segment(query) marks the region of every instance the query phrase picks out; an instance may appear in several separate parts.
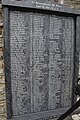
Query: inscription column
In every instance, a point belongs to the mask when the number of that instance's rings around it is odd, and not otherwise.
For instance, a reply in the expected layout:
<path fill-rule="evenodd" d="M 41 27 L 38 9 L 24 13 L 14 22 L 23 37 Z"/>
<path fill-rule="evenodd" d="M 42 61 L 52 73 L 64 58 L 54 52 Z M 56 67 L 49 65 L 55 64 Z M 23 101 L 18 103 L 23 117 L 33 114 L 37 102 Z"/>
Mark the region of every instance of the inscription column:
<path fill-rule="evenodd" d="M 43 110 L 47 110 L 48 102 L 48 53 L 47 38 L 48 33 L 47 22 L 48 18 L 47 20 L 47 16 L 36 14 L 34 14 L 33 19 L 33 82 L 34 80 L 33 86 L 34 94 L 33 92 L 34 96 L 34 112 L 43 111 Z"/>
<path fill-rule="evenodd" d="M 60 107 L 60 98 L 61 82 L 61 44 L 62 30 L 61 32 L 62 26 L 62 22 L 60 17 L 60 19 L 54 15 L 52 16 L 50 16 L 50 41 L 49 56 L 49 109 L 55 109 Z"/>
<path fill-rule="evenodd" d="M 74 22 L 72 18 L 68 18 L 64 19 L 63 17 L 63 34 L 62 49 L 62 78 L 61 93 L 61 106 L 66 107 L 71 106 L 71 102 L 72 94 L 71 95 L 72 91 L 72 87 L 73 75 L 73 65 L 74 53 L 74 49 L 73 51 L 74 47 Z"/>
<path fill-rule="evenodd" d="M 13 105 L 13 115 L 18 115 L 23 114 L 30 113 L 31 109 L 31 102 L 30 91 L 31 93 L 30 88 L 30 61 L 29 63 L 30 55 L 29 34 L 29 15 L 30 14 L 26 13 L 15 11 L 16 12 L 11 12 L 10 15 L 10 28 L 11 34 L 10 32 L 11 37 L 10 35 L 11 41 L 10 45 L 11 53 L 11 79 L 12 89 L 12 93 L 13 99 L 12 97 L 13 103 L 12 103 Z"/>

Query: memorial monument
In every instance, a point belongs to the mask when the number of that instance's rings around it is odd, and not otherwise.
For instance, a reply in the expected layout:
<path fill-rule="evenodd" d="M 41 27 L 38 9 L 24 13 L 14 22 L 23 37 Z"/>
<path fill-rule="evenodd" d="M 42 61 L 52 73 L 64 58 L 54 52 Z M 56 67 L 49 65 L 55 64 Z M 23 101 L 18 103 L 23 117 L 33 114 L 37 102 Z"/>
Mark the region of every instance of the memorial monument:
<path fill-rule="evenodd" d="M 5 50 L 4 54 L 5 66 L 5 77 L 6 87 L 7 109 L 7 116 L 9 120 L 45 120 L 56 119 L 71 107 L 76 101 L 76 97 L 74 93 L 74 88 L 78 76 L 79 54 L 80 29 L 80 12 L 74 9 L 68 8 L 63 5 L 59 4 L 55 4 L 47 0 L 2 0 L 4 11 L 4 36 L 5 34 L 4 41 L 4 45 Z"/>

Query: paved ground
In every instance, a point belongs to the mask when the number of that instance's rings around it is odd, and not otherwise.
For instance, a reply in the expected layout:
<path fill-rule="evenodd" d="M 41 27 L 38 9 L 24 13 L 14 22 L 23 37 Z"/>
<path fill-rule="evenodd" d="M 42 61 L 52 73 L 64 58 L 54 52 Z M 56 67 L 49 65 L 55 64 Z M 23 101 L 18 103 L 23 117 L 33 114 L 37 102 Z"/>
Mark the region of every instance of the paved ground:
<path fill-rule="evenodd" d="M 72 116 L 72 120 L 80 120 L 80 114 L 76 114 Z"/>
<path fill-rule="evenodd" d="M 69 116 L 65 119 L 63 120 L 80 120 L 80 114 L 76 114 L 72 116 Z M 52 120 L 56 120 L 58 119 L 54 119 Z"/>
<path fill-rule="evenodd" d="M 67 117 L 66 119 L 63 120 L 80 120 L 80 115 L 76 114 L 71 117 Z"/>

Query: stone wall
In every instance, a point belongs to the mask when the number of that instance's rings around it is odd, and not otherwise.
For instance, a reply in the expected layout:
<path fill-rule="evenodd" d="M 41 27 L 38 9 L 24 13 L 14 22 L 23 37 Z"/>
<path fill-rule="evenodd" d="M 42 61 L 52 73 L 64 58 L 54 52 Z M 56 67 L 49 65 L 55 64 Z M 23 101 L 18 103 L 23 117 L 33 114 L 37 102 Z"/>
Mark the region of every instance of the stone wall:
<path fill-rule="evenodd" d="M 5 120 L 6 118 L 6 108 L 5 95 L 5 88 L 4 75 L 4 67 L 3 54 L 3 26 L 2 15 L 3 17 L 2 12 L 2 7 L 0 3 L 0 120 Z"/>
<path fill-rule="evenodd" d="M 70 7 L 74 7 L 78 9 L 80 9 L 80 0 L 49 0 L 53 2 L 58 2 L 66 5 Z"/>
<path fill-rule="evenodd" d="M 80 0 L 64 0 L 64 4 L 75 8 L 80 9 Z"/>
<path fill-rule="evenodd" d="M 64 0 L 50 0 L 48 1 L 57 2 L 63 4 Z"/>

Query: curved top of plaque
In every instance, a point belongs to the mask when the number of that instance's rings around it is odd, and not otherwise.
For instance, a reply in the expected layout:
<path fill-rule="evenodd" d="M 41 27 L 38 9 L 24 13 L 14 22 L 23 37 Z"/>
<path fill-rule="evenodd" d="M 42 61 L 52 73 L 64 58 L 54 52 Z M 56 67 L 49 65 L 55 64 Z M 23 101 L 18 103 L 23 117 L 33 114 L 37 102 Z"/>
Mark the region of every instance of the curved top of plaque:
<path fill-rule="evenodd" d="M 36 10 L 36 9 L 45 10 L 59 12 L 71 14 L 80 15 L 80 10 L 76 10 L 75 8 L 68 7 L 59 3 L 54 3 L 48 0 L 2 0 L 2 5 L 5 6 L 11 6 L 9 7 L 14 6 L 12 7 L 16 6 L 15 7 L 27 8 L 31 9 L 32 8 Z"/>

